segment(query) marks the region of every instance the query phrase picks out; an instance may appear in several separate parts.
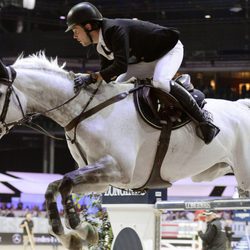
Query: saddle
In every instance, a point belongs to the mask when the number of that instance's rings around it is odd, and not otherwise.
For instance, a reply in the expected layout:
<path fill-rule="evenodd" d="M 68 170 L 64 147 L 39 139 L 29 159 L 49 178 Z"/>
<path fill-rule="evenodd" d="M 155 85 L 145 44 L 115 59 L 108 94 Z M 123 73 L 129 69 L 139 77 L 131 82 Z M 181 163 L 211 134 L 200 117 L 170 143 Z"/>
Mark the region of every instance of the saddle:
<path fill-rule="evenodd" d="M 138 81 L 136 85 L 142 85 L 144 86 L 134 93 L 134 102 L 137 110 L 140 115 L 145 122 L 151 126 L 155 128 L 160 130 L 162 129 L 162 125 L 165 121 L 170 119 L 172 123 L 172 130 L 178 129 L 191 121 L 191 119 L 185 111 L 177 99 L 170 94 L 158 88 L 153 87 L 150 79 Z M 190 75 L 184 74 L 173 80 L 186 89 L 193 97 L 201 108 L 205 105 L 205 95 L 200 91 L 194 88 L 190 80 Z"/>
<path fill-rule="evenodd" d="M 163 161 L 168 149 L 172 130 L 179 128 L 190 122 L 191 120 L 190 116 L 185 111 L 177 99 L 170 94 L 160 89 L 153 87 L 150 80 L 145 80 L 143 81 L 139 81 L 140 87 L 143 83 L 143 87 L 134 92 L 134 101 L 136 109 L 144 121 L 155 128 L 161 130 L 160 136 L 158 140 L 157 148 L 151 172 L 147 182 L 140 188 L 132 189 L 135 191 L 140 191 L 148 189 L 153 189 L 165 187 L 166 189 L 172 185 L 167 181 L 162 179 L 160 172 Z M 194 97 L 200 107 L 205 106 L 205 95 L 200 91 L 194 88 L 194 87 L 190 81 L 190 75 L 182 75 L 175 79 L 175 82 L 181 85 Z"/>

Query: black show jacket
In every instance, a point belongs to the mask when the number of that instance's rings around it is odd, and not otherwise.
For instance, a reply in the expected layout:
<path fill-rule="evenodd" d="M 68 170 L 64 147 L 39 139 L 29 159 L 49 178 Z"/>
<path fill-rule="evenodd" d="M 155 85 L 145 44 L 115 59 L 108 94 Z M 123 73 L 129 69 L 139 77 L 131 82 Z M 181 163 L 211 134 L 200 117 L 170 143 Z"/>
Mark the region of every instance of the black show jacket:
<path fill-rule="evenodd" d="M 101 54 L 101 67 L 100 74 L 106 82 L 113 80 L 119 75 L 126 72 L 130 57 L 135 57 L 137 62 L 143 61 L 150 62 L 160 58 L 173 48 L 179 40 L 179 32 L 173 28 L 169 28 L 148 22 L 139 20 L 127 19 L 107 19 L 105 18 L 102 23 L 101 29 L 104 41 L 107 47 L 114 55 L 114 60 L 109 60 Z"/>

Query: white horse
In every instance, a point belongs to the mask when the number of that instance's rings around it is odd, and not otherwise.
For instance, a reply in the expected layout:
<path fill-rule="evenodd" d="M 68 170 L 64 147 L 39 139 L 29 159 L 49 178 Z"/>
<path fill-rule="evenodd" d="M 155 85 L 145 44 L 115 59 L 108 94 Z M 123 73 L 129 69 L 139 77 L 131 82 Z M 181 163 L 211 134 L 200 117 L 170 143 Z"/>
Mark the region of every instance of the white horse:
<path fill-rule="evenodd" d="M 65 179 L 53 183 L 49 185 L 46 195 L 50 223 L 53 232 L 67 249 L 81 249 L 82 245 L 88 242 L 96 243 L 97 239 L 97 234 L 94 228 L 86 222 L 81 222 L 75 212 L 70 193 L 73 192 L 85 194 L 92 192 L 103 192 L 111 185 L 126 189 L 138 188 L 144 185 L 149 178 L 154 161 L 160 131 L 150 126 L 141 119 L 136 110 L 131 94 L 122 100 L 106 107 L 79 123 L 76 129 L 67 131 L 67 138 L 76 139 L 80 147 L 79 151 L 74 143 L 68 140 L 68 146 L 71 153 L 80 168 L 65 175 Z M 171 183 L 184 178 L 189 177 L 198 182 L 212 180 L 227 173 L 234 173 L 240 188 L 246 191 L 250 191 L 250 162 L 249 158 L 250 150 L 250 100 L 246 99 L 235 102 L 215 99 L 207 99 L 206 109 L 213 114 L 215 124 L 222 130 L 211 143 L 207 145 L 196 136 L 195 125 L 191 122 L 180 128 L 173 131 L 171 137 L 168 150 L 161 167 L 160 174 L 162 179 Z M 2 132 L 1 137 L 6 131 L 6 124 L 13 126 L 14 122 L 23 118 L 22 109 L 25 115 L 30 113 L 39 112 L 49 117 L 64 128 L 72 119 L 79 115 L 90 99 L 93 88 L 83 90 L 72 100 L 64 105 L 59 106 L 74 96 L 72 74 L 59 67 L 57 61 L 49 61 L 42 53 L 25 58 L 19 58 L 12 66 L 17 74 L 12 86 L 16 95 L 12 92 L 5 119 L 0 126 Z M 120 93 L 129 91 L 135 85 L 126 83 L 122 84 L 107 84 L 103 82 L 86 110 L 88 110 L 110 98 Z M 60 191 L 62 197 L 67 219 L 67 226 L 73 229 L 70 234 L 66 234 L 63 229 L 56 206 L 55 199 Z M 3 110 L 8 84 L 0 84 L 0 112 Z M 87 167 L 81 155 L 80 151 L 85 155 L 88 163 Z M 47 111 L 56 107 L 55 110 Z"/>

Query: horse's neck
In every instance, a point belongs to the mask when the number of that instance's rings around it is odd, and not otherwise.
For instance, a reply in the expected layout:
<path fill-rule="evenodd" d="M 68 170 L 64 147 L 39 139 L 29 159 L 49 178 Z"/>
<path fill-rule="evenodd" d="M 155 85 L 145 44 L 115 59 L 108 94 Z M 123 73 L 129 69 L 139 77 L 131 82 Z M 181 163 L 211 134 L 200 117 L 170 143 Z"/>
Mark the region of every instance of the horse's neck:
<path fill-rule="evenodd" d="M 43 113 L 62 104 L 67 100 L 71 98 L 74 94 L 73 89 L 73 84 L 71 80 L 65 75 L 55 72 L 56 73 L 48 72 L 44 72 L 37 70 L 17 69 L 17 77 L 14 84 L 27 98 L 27 113 L 38 112 Z M 44 114 L 52 119 L 62 126 L 66 125 L 68 121 L 67 120 L 74 118 L 81 108 L 80 106 L 76 104 L 76 99 L 69 104 L 65 105 L 57 110 L 46 113 Z"/>
<path fill-rule="evenodd" d="M 54 73 L 39 72 L 39 70 L 17 70 L 17 78 L 15 82 L 15 86 L 22 92 L 23 92 L 27 99 L 27 113 L 34 112 L 39 112 L 43 113 L 50 109 L 54 108 L 68 100 L 74 95 L 73 88 L 73 81 L 71 80 L 65 75 L 57 73 L 53 74 Z M 85 91 L 81 91 L 80 95 L 76 98 L 67 104 L 54 111 L 49 112 L 44 115 L 52 119 L 56 122 L 62 126 L 66 125 L 82 111 L 87 102 L 90 98 L 91 94 Z M 89 106 L 89 108 L 97 104 L 118 93 L 126 90 L 129 88 L 128 85 L 113 86 L 111 85 L 104 87 L 102 86 L 93 100 Z"/>

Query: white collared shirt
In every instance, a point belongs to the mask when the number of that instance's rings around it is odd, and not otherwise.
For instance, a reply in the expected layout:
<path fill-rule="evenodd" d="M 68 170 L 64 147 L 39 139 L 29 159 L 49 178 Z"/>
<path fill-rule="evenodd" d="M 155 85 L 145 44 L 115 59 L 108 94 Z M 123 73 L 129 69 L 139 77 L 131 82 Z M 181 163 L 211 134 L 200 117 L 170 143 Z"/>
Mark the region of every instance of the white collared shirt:
<path fill-rule="evenodd" d="M 98 53 L 104 56 L 105 57 L 109 60 L 114 60 L 114 56 L 113 52 L 110 51 L 107 47 L 104 41 L 102 33 L 102 31 L 100 28 L 99 34 L 99 38 L 98 43 L 96 48 Z"/>

